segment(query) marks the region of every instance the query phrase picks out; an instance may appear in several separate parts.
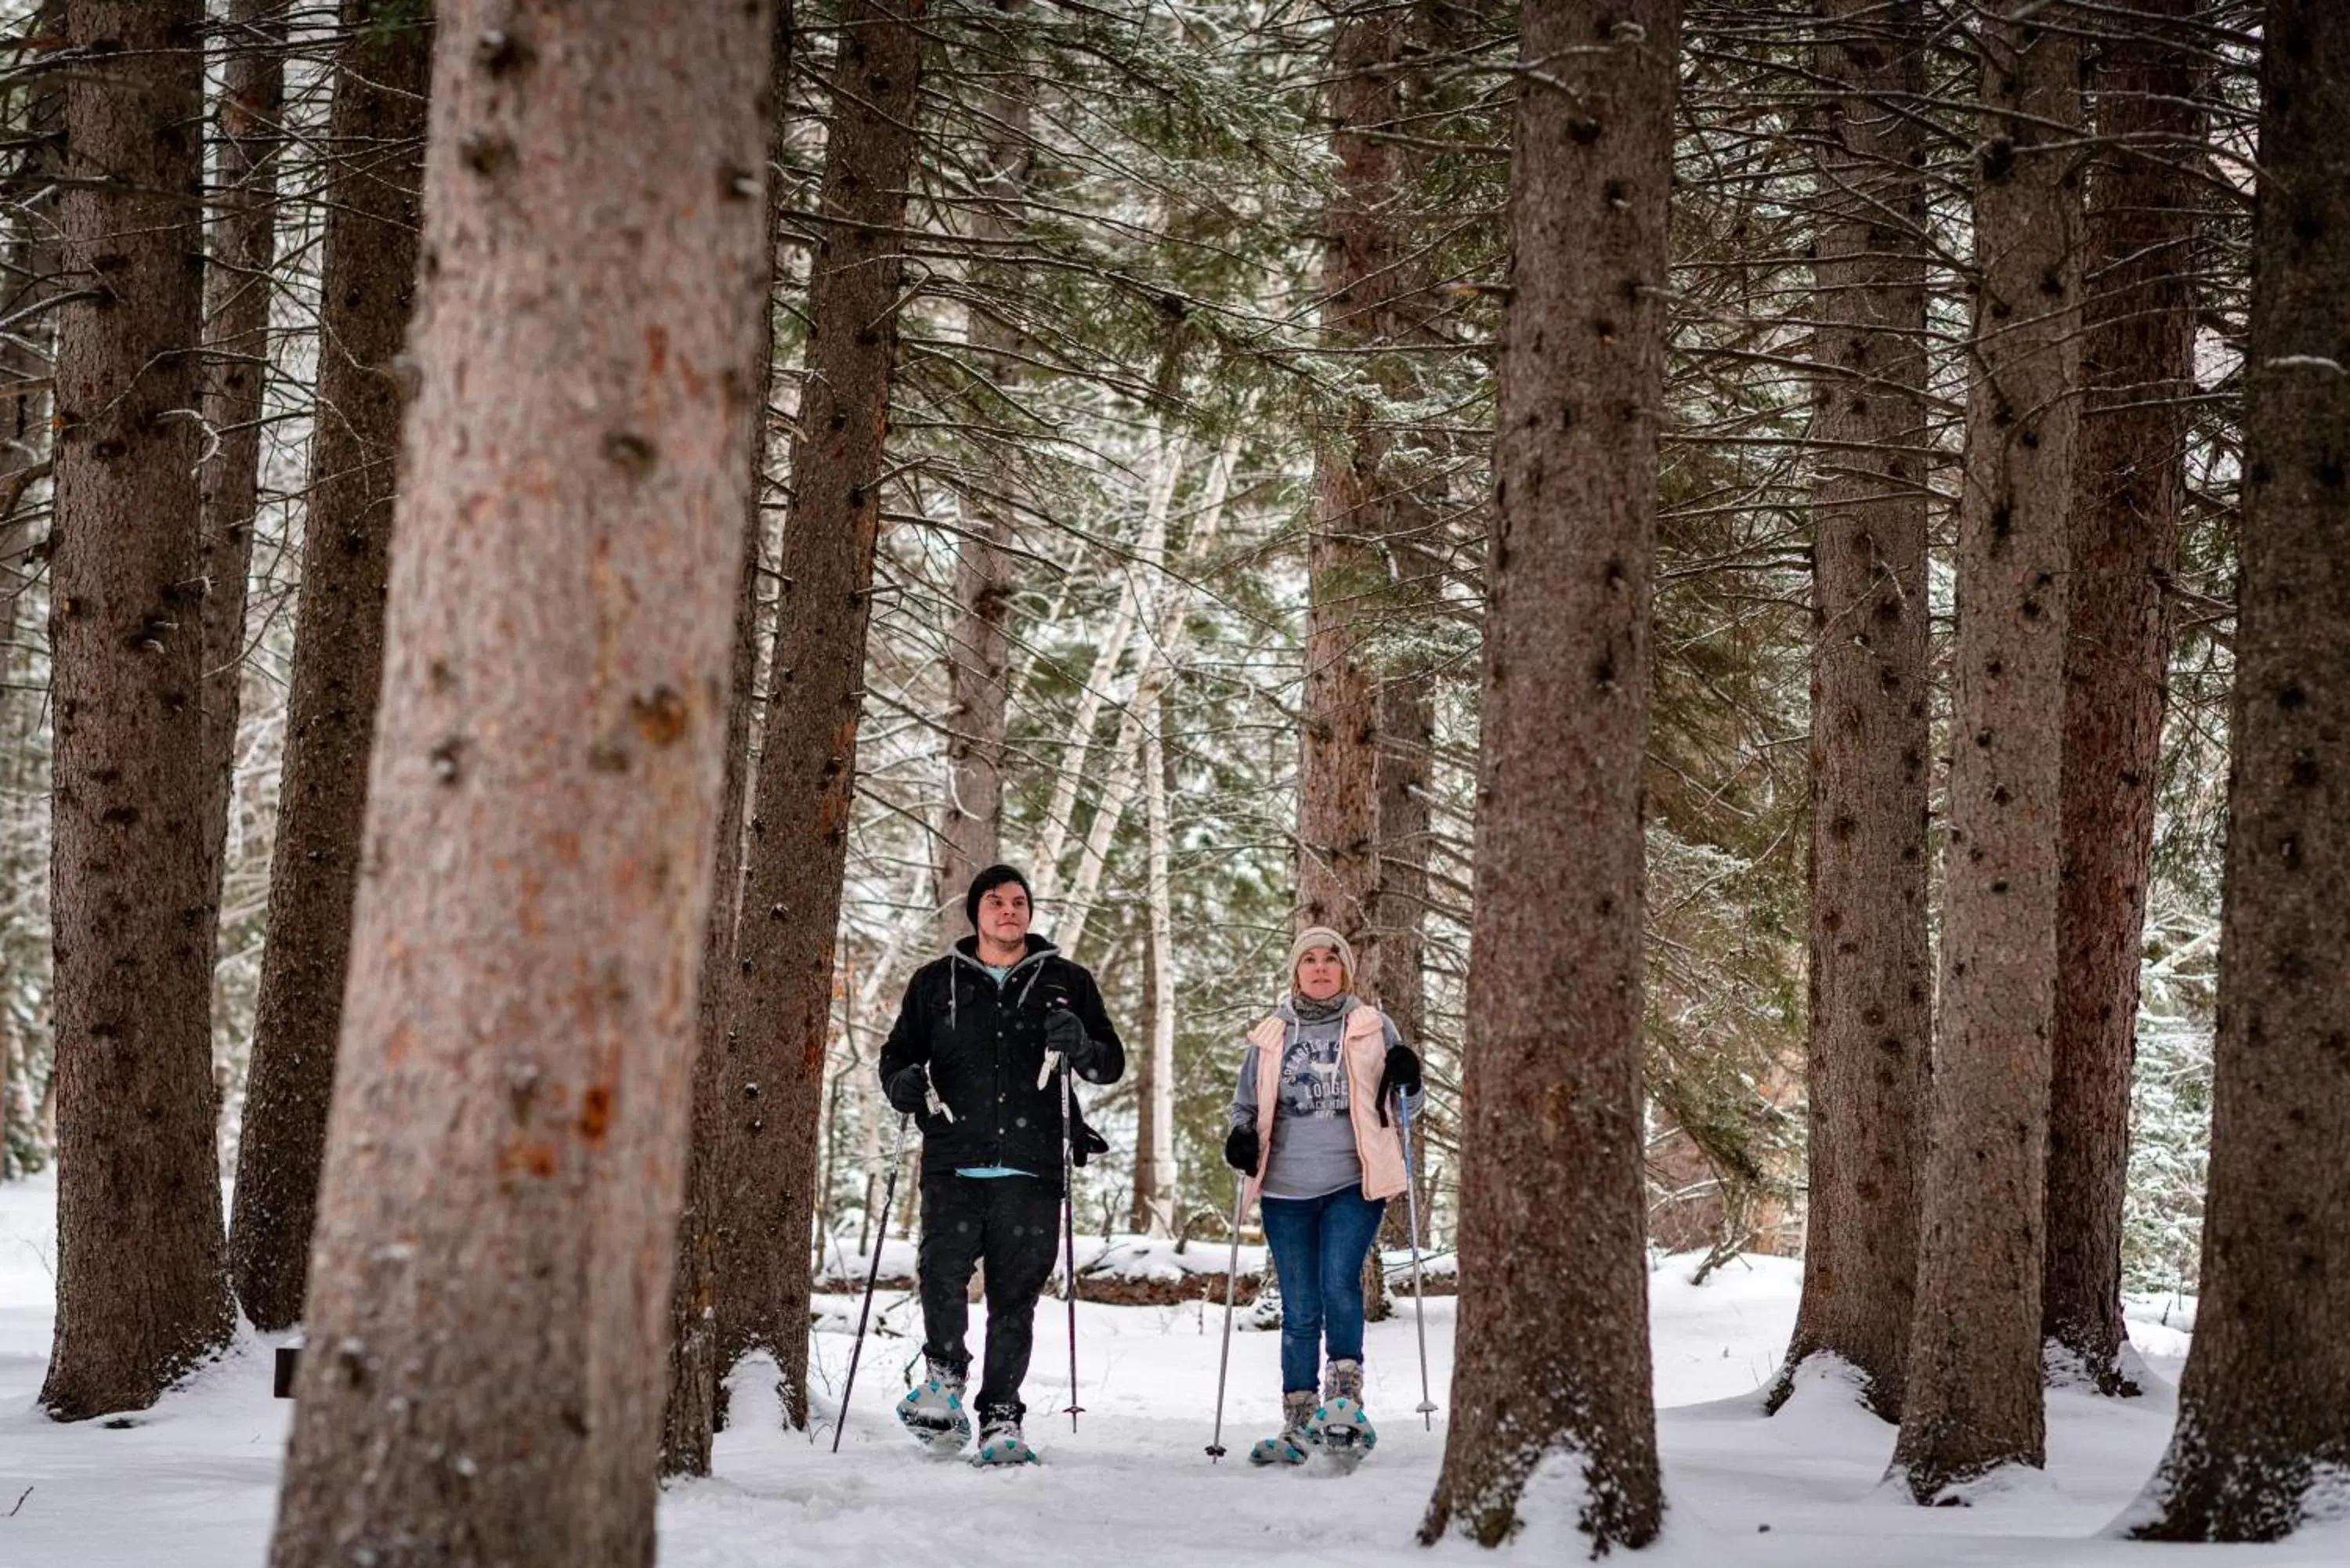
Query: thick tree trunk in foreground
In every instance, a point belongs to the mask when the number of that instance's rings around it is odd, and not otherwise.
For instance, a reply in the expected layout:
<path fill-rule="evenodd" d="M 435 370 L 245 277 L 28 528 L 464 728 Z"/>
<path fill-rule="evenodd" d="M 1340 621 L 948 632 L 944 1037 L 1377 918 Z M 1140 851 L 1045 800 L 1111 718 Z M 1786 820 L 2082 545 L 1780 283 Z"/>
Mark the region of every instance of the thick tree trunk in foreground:
<path fill-rule="evenodd" d="M 327 186 L 317 409 L 269 908 L 229 1242 L 231 1272 L 244 1314 L 262 1329 L 285 1329 L 301 1317 L 344 996 L 371 743 L 383 665 L 384 611 L 402 400 L 392 365 L 405 339 L 414 288 L 432 30 L 380 0 L 345 0 L 344 20 L 352 32 L 339 60 L 328 133 L 338 157 Z"/>
<path fill-rule="evenodd" d="M 2068 510 L 2075 445 L 2079 307 L 2078 40 L 2037 0 L 2012 0 L 1981 23 L 1983 96 L 1975 222 L 1980 266 L 1958 554 L 1958 607 L 1939 1012 L 1932 1075 L 1930 1148 L 1924 1161 L 1917 1309 L 1895 1470 L 1919 1501 L 1936 1501 L 2002 1465 L 2044 1462 L 2040 1338 L 2043 1173 L 2057 956 L 2057 838 Z"/>
<path fill-rule="evenodd" d="M 713 844 L 712 902 L 703 930 L 685 1200 L 680 1218 L 672 1292 L 669 1386 L 663 1417 L 660 1468 L 663 1477 L 710 1473 L 712 1438 L 723 1417 L 720 1359 L 719 1265 L 731 1119 L 725 1101 L 727 1044 L 743 867 L 743 831 L 752 772 L 748 741 L 762 626 L 757 567 L 764 536 L 770 445 L 783 427 L 771 414 L 775 364 L 775 292 L 783 273 L 778 167 L 785 159 L 795 21 L 793 0 L 781 0 L 773 21 L 765 234 L 770 262 L 765 308 L 753 335 L 749 385 L 759 390 L 753 402 L 752 480 L 742 530 L 742 580 L 736 599 L 720 811 Z"/>
<path fill-rule="evenodd" d="M 218 207 L 204 277 L 203 420 L 212 451 L 199 470 L 200 508 L 199 566 L 203 582 L 203 764 L 209 784 L 203 826 L 214 945 L 232 795 L 248 586 L 262 450 L 262 418 L 266 380 L 284 84 L 286 0 L 233 0 L 226 20 L 224 76 L 219 103 Z"/>
<path fill-rule="evenodd" d="M 56 1339 L 39 1403 L 61 1420 L 150 1405 L 172 1380 L 226 1342 L 234 1324 L 224 1264 L 209 1020 L 210 953 L 202 741 L 203 606 L 197 570 L 198 347 L 202 293 L 202 6 L 193 0 L 88 0 L 68 8 L 70 47 L 88 53 L 66 80 L 68 189 L 61 202 L 68 288 L 90 294 L 62 307 L 55 394 L 57 519 L 50 566 L 55 731 L 52 883 L 59 1141 Z"/>
<path fill-rule="evenodd" d="M 426 164 L 422 285 L 412 342 L 421 381 L 408 421 L 363 869 L 295 1425 L 272 1557 L 276 1564 L 650 1564 L 670 1280 L 682 1182 L 702 919 L 706 915 L 754 394 L 742 369 L 768 277 L 761 234 L 766 8 L 583 1 L 524 9 L 471 0 L 441 7 Z M 615 114 L 613 105 L 668 105 L 665 114 Z"/>
<path fill-rule="evenodd" d="M 1815 67 L 1835 95 L 1825 108 L 1814 274 L 1814 554 L 1808 1044 L 1809 1188 L 1803 1297 L 1773 1408 L 1809 1356 L 1835 1355 L 1860 1375 L 1867 1406 L 1887 1420 L 1900 1417 L 1917 1280 L 1918 1162 L 1931 1030 L 1927 875 L 1929 647 L 1925 384 L 1927 246 L 1919 128 L 1908 107 L 1925 88 L 1922 0 L 1826 0 Z"/>
<path fill-rule="evenodd" d="M 808 296 L 810 337 L 779 576 L 781 597 L 739 933 L 727 1095 L 735 1124 L 721 1256 L 721 1369 L 751 1347 L 769 1348 L 781 1366 L 786 1421 L 806 1426 L 812 1225 L 837 927 L 851 809 L 903 259 L 902 226 L 916 145 L 922 5 L 851 0 L 843 16 L 836 102 L 816 227 L 820 240 Z"/>
<path fill-rule="evenodd" d="M 2247 386 L 2248 436 L 2210 1189 L 2203 1234 L 2201 1304 L 2171 1446 L 2149 1490 L 2141 1535 L 2169 1540 L 2273 1540 L 2340 1508 L 2340 1479 L 2350 1469 L 2350 1210 L 2345 1200 L 2343 1150 L 2350 1146 L 2350 995 L 2340 957 L 2350 946 L 2350 494 L 2341 477 L 2350 439 L 2350 11 L 2319 0 L 2275 0 L 2268 6 Z"/>
<path fill-rule="evenodd" d="M 1640 1071 L 1644 880 L 1641 786 L 1648 715 L 1649 622 L 1664 354 L 1663 306 L 1679 16 L 1672 0 L 1565 1 L 1525 11 L 1520 57 L 1548 79 L 1520 91 L 1512 174 L 1513 279 L 1500 390 L 1495 533 L 1489 549 L 1473 943 L 1467 1006 L 1476 1024 L 1464 1061 L 1459 1248 L 1464 1291 L 1443 1469 L 1420 1534 L 1430 1542 L 1452 1530 L 1496 1545 L 1518 1528 L 1521 1493 L 1539 1465 L 1580 1471 L 1583 1528 L 1596 1550 L 1647 1543 L 1661 1522 L 1648 1324 Z"/>
<path fill-rule="evenodd" d="M 2130 1094 L 2169 634 L 2164 591 L 2175 567 L 2185 473 L 2186 395 L 2193 389 L 2193 213 L 2199 185 L 2190 147 L 2203 133 L 2194 101 L 2195 58 L 2184 36 L 2161 26 L 2193 16 L 2203 0 L 2135 0 L 2149 15 L 2105 45 L 2094 78 L 2103 162 L 2091 170 L 2084 282 L 2082 369 L 2085 400 L 2073 497 L 2064 677 L 2057 989 L 2046 1180 L 2043 1337 L 2072 1374 L 2109 1393 L 2137 1392 L 2122 1369 L 2121 1253 Z"/>

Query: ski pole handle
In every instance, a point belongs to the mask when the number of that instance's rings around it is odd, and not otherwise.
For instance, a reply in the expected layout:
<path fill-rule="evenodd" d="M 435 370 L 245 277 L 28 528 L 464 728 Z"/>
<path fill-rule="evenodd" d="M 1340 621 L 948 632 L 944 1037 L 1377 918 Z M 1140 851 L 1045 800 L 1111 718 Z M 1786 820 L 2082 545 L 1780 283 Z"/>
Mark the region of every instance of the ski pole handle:
<path fill-rule="evenodd" d="M 939 1095 L 930 1076 L 930 1070 L 926 1064 L 925 1069 L 925 1098 L 926 1107 L 931 1115 L 941 1116 L 951 1125 L 957 1121 L 954 1114 Z"/>

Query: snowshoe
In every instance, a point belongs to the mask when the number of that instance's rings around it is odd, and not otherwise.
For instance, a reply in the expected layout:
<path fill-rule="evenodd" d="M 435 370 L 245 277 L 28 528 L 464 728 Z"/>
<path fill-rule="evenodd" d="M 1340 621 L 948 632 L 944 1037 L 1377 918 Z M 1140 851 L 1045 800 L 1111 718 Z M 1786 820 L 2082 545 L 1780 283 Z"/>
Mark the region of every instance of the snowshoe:
<path fill-rule="evenodd" d="M 1310 1440 L 1340 1469 L 1350 1469 L 1377 1445 L 1377 1433 L 1363 1406 L 1363 1375 L 1360 1361 L 1347 1358 L 1332 1361 L 1326 1369 L 1322 1401 L 1315 1407 L 1307 1428 Z"/>
<path fill-rule="evenodd" d="M 1378 1444 L 1377 1431 L 1360 1403 L 1354 1398 L 1342 1397 L 1316 1407 L 1308 1431 L 1309 1439 L 1339 1468 L 1351 1470 Z"/>
<path fill-rule="evenodd" d="M 1259 1466 L 1303 1464 L 1308 1457 L 1309 1429 L 1318 1401 L 1311 1389 L 1284 1393 L 1284 1427 L 1278 1434 L 1257 1440 L 1249 1453 L 1250 1463 Z"/>
<path fill-rule="evenodd" d="M 928 1364 L 925 1377 L 915 1384 L 897 1404 L 896 1414 L 902 1426 L 925 1447 L 938 1453 L 953 1453 L 972 1437 L 972 1424 L 962 1399 L 965 1384 L 963 1376 L 936 1363 Z"/>
<path fill-rule="evenodd" d="M 977 1449 L 972 1459 L 972 1465 L 983 1468 L 1041 1463 L 1039 1454 L 1024 1439 L 1019 1418 L 997 1417 L 983 1421 Z"/>

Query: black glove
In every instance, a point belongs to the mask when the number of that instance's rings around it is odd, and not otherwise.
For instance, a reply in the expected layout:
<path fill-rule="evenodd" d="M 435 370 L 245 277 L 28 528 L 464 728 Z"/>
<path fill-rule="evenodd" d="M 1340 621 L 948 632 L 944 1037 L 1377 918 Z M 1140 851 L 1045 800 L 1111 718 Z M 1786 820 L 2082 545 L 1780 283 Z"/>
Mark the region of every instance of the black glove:
<path fill-rule="evenodd" d="M 1398 1044 L 1388 1049 L 1378 1090 L 1378 1106 L 1381 1125 L 1387 1125 L 1388 1110 L 1393 1093 L 1399 1090 L 1407 1095 L 1418 1095 L 1423 1086 L 1422 1064 L 1417 1054 L 1405 1045 Z"/>
<path fill-rule="evenodd" d="M 883 1081 L 884 1096 L 893 1109 L 904 1115 L 918 1115 L 925 1109 L 929 1085 L 927 1066 L 920 1063 L 901 1069 Z"/>
<path fill-rule="evenodd" d="M 1095 1064 L 1100 1049 L 1088 1035 L 1082 1021 L 1067 1008 L 1055 1006 L 1047 1012 L 1044 1026 L 1044 1034 L 1048 1050 L 1061 1054 L 1069 1069 L 1083 1075 Z"/>
<path fill-rule="evenodd" d="M 1257 1131 L 1253 1126 L 1234 1127 L 1229 1134 L 1224 1146 L 1224 1159 L 1235 1170 L 1252 1176 L 1255 1174 L 1260 1159 L 1260 1144 Z"/>

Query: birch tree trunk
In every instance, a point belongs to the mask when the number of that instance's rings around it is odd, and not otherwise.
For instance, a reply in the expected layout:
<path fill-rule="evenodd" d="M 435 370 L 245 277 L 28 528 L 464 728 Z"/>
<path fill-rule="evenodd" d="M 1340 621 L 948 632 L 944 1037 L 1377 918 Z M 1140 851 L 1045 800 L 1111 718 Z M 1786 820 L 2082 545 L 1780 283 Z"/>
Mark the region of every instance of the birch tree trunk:
<path fill-rule="evenodd" d="M 173 1380 L 226 1343 L 234 1326 L 223 1254 L 209 1021 L 211 962 L 202 728 L 203 607 L 197 565 L 198 348 L 201 321 L 203 7 L 196 0 L 83 0 L 67 8 L 68 40 L 78 61 L 64 85 L 68 184 L 59 202 L 69 301 L 59 317 L 55 400 L 57 513 L 50 565 L 54 720 L 52 909 L 59 1168 L 55 1341 L 39 1404 L 59 1420 L 150 1406 Z"/>
<path fill-rule="evenodd" d="M 1464 1063 L 1458 1246 L 1463 1290 L 1444 1465 L 1420 1532 L 1425 1542 L 1456 1531 L 1491 1546 L 1515 1533 L 1525 1483 L 1546 1462 L 1580 1473 L 1585 1500 L 1578 1521 L 1596 1552 L 1646 1544 L 1661 1523 L 1648 1320 L 1640 1071 L 1644 876 L 1641 788 L 1648 721 L 1648 635 L 1665 341 L 1663 304 L 1679 18 L 1674 0 L 1565 0 L 1524 11 L 1519 50 L 1530 80 L 1517 99 L 1511 183 L 1513 270 L 1500 385 L 1494 534 L 1490 545 L 1469 1015 L 1475 1021 Z"/>
<path fill-rule="evenodd" d="M 721 1376 L 745 1349 L 764 1347 L 778 1360 L 786 1421 L 795 1428 L 806 1423 L 810 1248 L 837 918 L 845 869 L 902 275 L 907 189 L 914 167 L 922 52 L 922 5 L 852 0 L 844 10 L 808 306 L 810 339 L 782 550 L 777 632 L 755 790 L 732 1012 L 727 1095 L 735 1120 L 721 1257 Z"/>
<path fill-rule="evenodd" d="M 2004 1465 L 2045 1462 L 2040 1339 L 2044 1167 L 2057 954 L 2057 837 L 2069 504 L 2077 425 L 2080 195 L 2074 170 L 2080 123 L 2079 46 L 2063 14 L 2032 0 L 2009 0 L 1982 16 L 1982 96 L 1975 224 L 1979 275 L 1958 551 L 1958 607 L 1939 1007 L 1930 1090 L 1931 1145 L 1924 1161 L 1917 1303 L 1894 1471 L 1919 1502 L 1937 1501 Z"/>
<path fill-rule="evenodd" d="M 2210 1183 L 2203 1234 L 2201 1304 L 2170 1447 L 2145 1498 L 2140 1536 L 2167 1540 L 2266 1542 L 2340 1512 L 2341 1480 L 2350 1465 L 2350 1206 L 2344 1202 L 2343 1149 L 2350 1147 L 2350 992 L 2340 958 L 2350 947 L 2350 492 L 2342 482 L 2350 426 L 2350 10 L 2317 0 L 2272 0 L 2267 7 L 2247 389 L 2245 480 Z"/>
<path fill-rule="evenodd" d="M 351 978 L 322 1189 L 305 1358 L 272 1557 L 276 1564 L 650 1564 L 669 1285 L 682 1182 L 701 935 L 708 905 L 754 389 L 743 371 L 768 275 L 762 219 L 766 8 L 583 1 L 524 8 L 460 0 L 441 6 L 426 161 L 423 284 L 413 338 L 420 389 L 410 415 Z M 662 114 L 613 114 L 614 103 L 669 106 Z"/>
<path fill-rule="evenodd" d="M 1861 1376 L 1863 1401 L 1885 1420 L 1900 1418 L 1916 1290 L 1919 1158 L 1931 1030 L 1927 867 L 1929 662 L 1927 578 L 1925 196 L 1915 103 L 1926 88 L 1923 0 L 1824 0 L 1814 68 L 1830 93 L 1820 130 L 1820 222 L 1814 260 L 1814 541 L 1807 1081 L 1810 1111 L 1804 1289 L 1786 1362 L 1769 1400 L 1775 1410 L 1808 1357 L 1835 1355 Z"/>
<path fill-rule="evenodd" d="M 2104 47 L 2092 78 L 2104 158 L 2090 172 L 2082 352 L 2085 400 L 2073 494 L 2065 652 L 2056 1008 L 2053 1051 L 2042 1331 L 2046 1343 L 2090 1385 L 2113 1394 L 2137 1391 L 2122 1366 L 2121 1251 L 2132 1072 L 2170 628 L 2164 594 L 2176 565 L 2185 468 L 2186 395 L 2193 389 L 2195 159 L 2189 150 L 2202 136 L 2192 49 L 2178 26 L 2203 9 L 2201 0 L 2135 0 L 2141 13 Z"/>
<path fill-rule="evenodd" d="M 402 399 L 393 365 L 405 339 L 414 294 L 432 28 L 388 0 L 344 0 L 347 36 L 338 66 L 328 132 L 338 156 L 327 182 L 317 416 L 269 907 L 229 1241 L 231 1272 L 245 1314 L 265 1331 L 290 1327 L 302 1314 L 348 969 L 371 744 L 383 668 L 384 619 Z"/>

